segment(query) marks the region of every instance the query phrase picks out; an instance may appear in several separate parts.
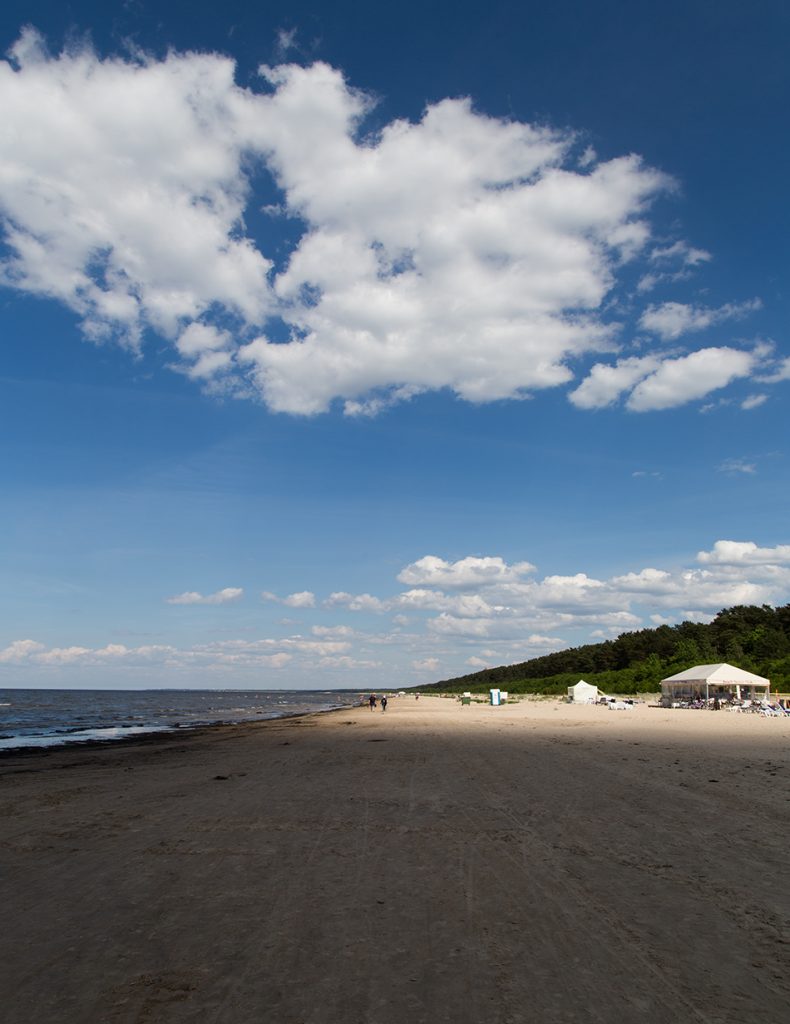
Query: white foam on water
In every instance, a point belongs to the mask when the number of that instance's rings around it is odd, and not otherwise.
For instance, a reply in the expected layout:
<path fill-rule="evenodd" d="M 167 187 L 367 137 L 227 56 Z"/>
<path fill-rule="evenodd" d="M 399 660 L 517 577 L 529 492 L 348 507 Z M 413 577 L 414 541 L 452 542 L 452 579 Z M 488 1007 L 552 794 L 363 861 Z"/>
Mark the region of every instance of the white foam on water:
<path fill-rule="evenodd" d="M 0 749 L 18 749 L 30 747 L 42 747 L 91 741 L 123 739 L 132 736 L 171 730 L 166 726 L 133 726 L 131 727 L 112 727 L 89 729 L 68 733 L 52 733 L 39 735 L 19 736 L 0 739 Z"/>

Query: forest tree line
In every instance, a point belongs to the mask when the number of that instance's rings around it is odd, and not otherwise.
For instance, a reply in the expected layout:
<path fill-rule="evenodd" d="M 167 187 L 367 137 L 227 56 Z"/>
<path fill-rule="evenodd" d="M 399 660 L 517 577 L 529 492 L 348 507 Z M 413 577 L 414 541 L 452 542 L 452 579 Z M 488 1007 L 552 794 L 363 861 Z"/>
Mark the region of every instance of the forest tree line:
<path fill-rule="evenodd" d="M 688 622 L 623 633 L 615 639 L 568 649 L 514 664 L 485 669 L 425 686 L 422 690 L 438 690 L 443 692 L 484 691 L 495 686 L 513 693 L 562 693 L 581 678 L 610 693 L 657 692 L 662 678 L 696 665 L 725 662 L 768 678 L 774 691 L 790 692 L 790 604 L 781 607 L 761 606 L 737 606 L 722 610 L 708 624 Z"/>

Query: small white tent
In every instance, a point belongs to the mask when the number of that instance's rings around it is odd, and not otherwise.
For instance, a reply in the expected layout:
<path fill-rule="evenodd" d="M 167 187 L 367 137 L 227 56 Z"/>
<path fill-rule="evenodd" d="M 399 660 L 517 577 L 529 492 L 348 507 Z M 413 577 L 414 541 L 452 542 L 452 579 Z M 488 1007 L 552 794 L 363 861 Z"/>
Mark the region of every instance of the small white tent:
<path fill-rule="evenodd" d="M 568 699 L 575 703 L 592 703 L 596 701 L 598 697 L 598 687 L 590 684 L 583 680 L 581 680 L 567 689 Z"/>
<path fill-rule="evenodd" d="M 695 666 L 661 681 L 662 703 L 668 704 L 681 699 L 708 699 L 712 697 L 744 699 L 767 699 L 770 695 L 770 681 L 765 678 L 725 663 Z"/>

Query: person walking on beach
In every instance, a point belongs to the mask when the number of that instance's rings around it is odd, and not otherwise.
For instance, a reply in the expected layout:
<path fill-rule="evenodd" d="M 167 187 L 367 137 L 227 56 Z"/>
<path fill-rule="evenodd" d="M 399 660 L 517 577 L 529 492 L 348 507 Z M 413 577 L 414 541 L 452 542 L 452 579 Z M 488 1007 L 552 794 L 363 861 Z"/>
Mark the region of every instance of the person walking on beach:
<path fill-rule="evenodd" d="M 371 710 L 374 710 L 376 706 L 376 695 L 371 692 L 369 699 L 369 705 Z"/>
<path fill-rule="evenodd" d="M 381 703 L 382 711 L 386 711 L 388 699 L 386 695 L 382 695 L 381 699 Z"/>

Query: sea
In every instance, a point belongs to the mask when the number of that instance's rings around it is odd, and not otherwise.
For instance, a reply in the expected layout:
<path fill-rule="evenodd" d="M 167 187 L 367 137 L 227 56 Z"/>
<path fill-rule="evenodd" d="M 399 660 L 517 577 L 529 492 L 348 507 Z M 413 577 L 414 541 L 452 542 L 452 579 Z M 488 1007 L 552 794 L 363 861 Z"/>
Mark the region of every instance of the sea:
<path fill-rule="evenodd" d="M 227 724 L 285 717 L 346 707 L 358 703 L 358 693 L 344 691 L 240 690 L 98 690 L 0 689 L 0 750 L 117 740 L 149 733 L 192 729 L 217 724 Z"/>

